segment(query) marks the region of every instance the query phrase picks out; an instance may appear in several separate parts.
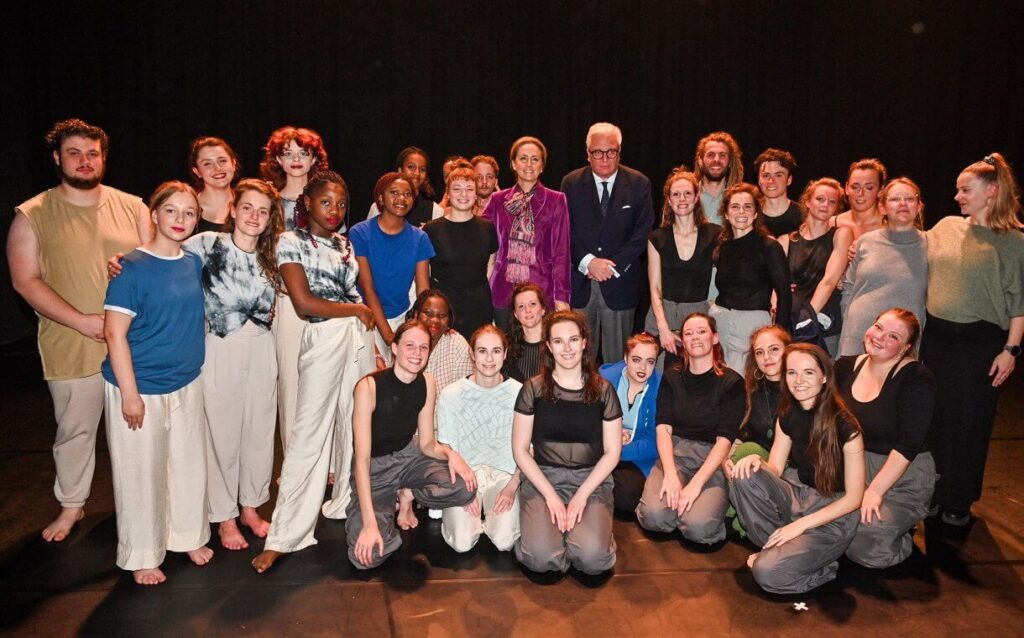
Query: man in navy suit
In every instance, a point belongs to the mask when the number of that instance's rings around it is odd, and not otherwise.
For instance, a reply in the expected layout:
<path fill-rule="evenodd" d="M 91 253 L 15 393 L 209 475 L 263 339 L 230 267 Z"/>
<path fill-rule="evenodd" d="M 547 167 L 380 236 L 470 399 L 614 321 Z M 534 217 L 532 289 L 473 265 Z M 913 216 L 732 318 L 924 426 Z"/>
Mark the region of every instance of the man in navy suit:
<path fill-rule="evenodd" d="M 576 170 L 563 177 L 561 189 L 567 198 L 570 217 L 572 272 L 572 307 L 584 311 L 591 329 L 592 352 L 600 352 L 605 363 L 622 359 L 624 346 L 631 333 L 634 314 L 645 280 L 640 260 L 645 251 L 648 235 L 654 224 L 650 181 L 642 173 L 620 164 L 622 133 L 616 125 L 602 122 L 592 125 L 586 139 L 588 166 Z"/>

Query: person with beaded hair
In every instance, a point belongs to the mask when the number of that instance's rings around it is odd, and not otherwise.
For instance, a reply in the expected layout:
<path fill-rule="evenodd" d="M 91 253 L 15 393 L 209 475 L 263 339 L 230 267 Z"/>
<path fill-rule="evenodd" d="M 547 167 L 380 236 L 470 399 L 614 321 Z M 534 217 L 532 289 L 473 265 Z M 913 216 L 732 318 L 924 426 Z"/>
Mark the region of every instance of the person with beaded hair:
<path fill-rule="evenodd" d="M 282 554 L 298 551 L 317 542 L 314 534 L 332 461 L 337 474 L 331 499 L 322 509 L 329 516 L 339 517 L 350 501 L 349 474 L 352 464 L 351 422 L 353 389 L 360 378 L 374 369 L 373 314 L 356 288 L 359 266 L 349 240 L 337 232 L 350 194 L 343 178 L 332 171 L 320 171 L 305 187 L 300 204 L 306 225 L 280 235 L 277 248 L 277 263 L 297 313 L 306 319 L 298 360 L 298 392 L 294 427 L 284 452 L 278 496 L 264 549 L 251 563 L 260 574 L 270 568 Z"/>
<path fill-rule="evenodd" d="M 970 507 L 980 496 L 999 389 L 1014 370 L 1024 334 L 1024 239 L 1019 187 L 1011 168 L 1001 153 L 993 153 L 966 167 L 957 177 L 955 201 L 959 204 L 962 217 L 945 217 L 926 233 L 928 260 L 927 316 L 921 350 L 921 360 L 935 374 L 937 403 L 928 441 L 940 476 L 932 503 L 942 509 L 942 521 L 954 525 L 966 525 L 970 520 Z"/>

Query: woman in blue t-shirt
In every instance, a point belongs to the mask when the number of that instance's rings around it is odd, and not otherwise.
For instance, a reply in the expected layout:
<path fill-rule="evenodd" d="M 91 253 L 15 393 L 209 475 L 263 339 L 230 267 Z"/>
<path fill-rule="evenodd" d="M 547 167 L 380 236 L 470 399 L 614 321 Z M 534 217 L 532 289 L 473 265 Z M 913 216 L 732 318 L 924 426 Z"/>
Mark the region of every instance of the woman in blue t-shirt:
<path fill-rule="evenodd" d="M 156 231 L 151 239 L 123 258 L 123 273 L 110 283 L 106 294 L 104 336 L 110 352 L 101 369 L 105 380 L 105 408 L 118 528 L 117 566 L 132 571 L 137 584 L 156 585 L 167 580 L 160 567 L 167 551 L 187 552 L 194 564 L 205 565 L 214 553 L 206 546 L 210 533 L 206 509 L 206 442 L 200 374 L 204 358 L 204 316 L 200 258 L 181 250 L 181 242 L 191 235 L 200 215 L 196 191 L 180 181 L 162 183 L 150 198 L 151 218 Z"/>
<path fill-rule="evenodd" d="M 349 235 L 359 266 L 358 286 L 367 304 L 372 310 L 377 331 L 376 338 L 382 367 L 390 351 L 389 346 L 393 340 L 393 330 L 404 321 L 405 314 L 411 305 L 409 294 L 411 285 L 415 284 L 416 295 L 429 288 L 429 260 L 436 255 L 427 233 L 405 221 L 414 201 L 414 186 L 408 177 L 395 171 L 381 177 L 375 186 L 373 198 L 382 214 L 354 225 Z"/>

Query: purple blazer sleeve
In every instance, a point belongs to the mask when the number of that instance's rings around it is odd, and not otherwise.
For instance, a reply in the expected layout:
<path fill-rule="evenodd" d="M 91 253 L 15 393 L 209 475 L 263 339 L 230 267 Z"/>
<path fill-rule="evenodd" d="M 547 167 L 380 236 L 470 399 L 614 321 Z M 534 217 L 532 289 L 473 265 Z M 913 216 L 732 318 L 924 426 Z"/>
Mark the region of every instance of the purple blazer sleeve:
<path fill-rule="evenodd" d="M 554 301 L 570 302 L 571 291 L 570 274 L 570 231 L 569 216 L 566 197 L 563 193 L 556 191 L 549 191 L 548 195 L 551 207 L 552 222 L 550 240 L 550 248 L 552 257 L 551 276 L 552 280 L 550 288 Z"/>

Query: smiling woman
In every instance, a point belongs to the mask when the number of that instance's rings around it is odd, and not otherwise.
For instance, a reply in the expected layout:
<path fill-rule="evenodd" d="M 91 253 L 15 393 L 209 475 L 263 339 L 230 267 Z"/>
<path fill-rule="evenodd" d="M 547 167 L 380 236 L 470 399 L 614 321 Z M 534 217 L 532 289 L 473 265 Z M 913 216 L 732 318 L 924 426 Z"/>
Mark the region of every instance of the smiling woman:
<path fill-rule="evenodd" d="M 189 154 L 189 167 L 193 184 L 198 191 L 201 216 L 195 232 L 220 231 L 228 219 L 232 195 L 231 187 L 240 169 L 236 153 L 223 139 L 216 137 L 200 137 L 192 141 Z"/>

